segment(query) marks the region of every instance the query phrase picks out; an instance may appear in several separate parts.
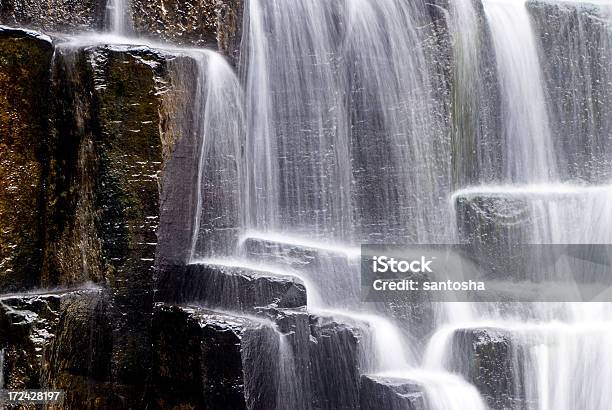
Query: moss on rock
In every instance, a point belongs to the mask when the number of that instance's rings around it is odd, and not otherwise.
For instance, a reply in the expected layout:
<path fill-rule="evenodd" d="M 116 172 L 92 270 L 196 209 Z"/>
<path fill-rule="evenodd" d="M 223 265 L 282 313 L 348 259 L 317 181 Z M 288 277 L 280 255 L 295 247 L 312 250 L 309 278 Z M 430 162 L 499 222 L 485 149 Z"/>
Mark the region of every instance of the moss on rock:
<path fill-rule="evenodd" d="M 43 193 L 46 156 L 44 148 L 47 135 L 47 112 L 50 66 L 53 50 L 50 40 L 30 31 L 6 29 L 0 29 L 0 116 L 0 291 L 14 291 L 39 286 L 39 271 L 41 263 L 43 240 L 42 230 L 43 218 Z"/>

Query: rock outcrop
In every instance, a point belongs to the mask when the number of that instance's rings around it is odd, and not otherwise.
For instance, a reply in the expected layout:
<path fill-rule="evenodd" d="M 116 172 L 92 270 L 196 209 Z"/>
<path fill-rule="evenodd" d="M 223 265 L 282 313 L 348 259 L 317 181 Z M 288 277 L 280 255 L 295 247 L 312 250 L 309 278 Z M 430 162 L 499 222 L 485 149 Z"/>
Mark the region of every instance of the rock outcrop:
<path fill-rule="evenodd" d="M 240 45 L 242 37 L 243 11 L 245 4 L 243 0 L 189 0 L 185 1 L 173 0 L 124 0 L 132 17 L 126 16 L 128 34 L 154 40 L 195 47 L 205 47 L 218 50 L 236 65 L 240 56 Z M 29 28 L 50 33 L 77 34 L 87 32 L 101 32 L 110 30 L 112 15 L 110 0 L 3 0 L 0 4 L 0 24 Z"/>
<path fill-rule="evenodd" d="M 278 336 L 269 323 L 197 308 L 179 307 L 160 304 L 156 306 L 153 318 L 153 347 L 154 355 L 152 376 L 151 403 L 155 408 L 244 409 L 275 409 L 276 397 L 274 389 L 278 363 L 272 359 L 278 356 Z"/>
<path fill-rule="evenodd" d="M 387 377 L 365 375 L 361 377 L 360 390 L 361 401 L 360 402 L 361 410 L 374 410 L 383 408 L 390 410 L 425 410 L 427 408 L 422 389 L 416 384 L 406 380 Z"/>
<path fill-rule="evenodd" d="M 491 328 L 467 328 L 456 330 L 452 342 L 450 355 L 454 358 L 450 369 L 466 376 L 467 380 L 474 384 L 492 409 L 500 409 L 515 408 L 524 402 L 524 392 L 520 382 L 523 378 L 521 364 L 525 362 L 519 359 L 520 350 L 513 342 L 511 333 L 503 330 Z"/>
<path fill-rule="evenodd" d="M 211 308 L 219 308 L 239 312 L 248 312 L 258 307 L 296 308 L 306 306 L 307 297 L 305 288 L 300 279 L 291 276 L 269 273 L 264 271 L 204 263 L 176 266 L 171 269 L 165 269 L 159 279 L 157 293 L 157 299 L 176 303 L 197 302 Z"/>
<path fill-rule="evenodd" d="M 77 313 L 78 307 L 82 307 L 83 303 L 89 303 L 99 298 L 100 290 L 93 288 L 71 291 L 61 291 L 40 294 L 10 295 L 0 297 L 0 349 L 4 349 L 4 367 L 3 371 L 5 388 L 18 389 L 36 389 L 46 385 L 43 374 L 46 370 L 47 363 L 45 358 L 50 344 L 55 340 L 58 332 L 70 332 L 74 340 L 81 339 L 83 335 L 78 329 L 65 327 L 61 323 L 72 313 Z M 86 348 L 79 355 L 85 356 L 89 354 Z M 79 311 L 78 315 L 85 315 L 84 311 Z"/>
<path fill-rule="evenodd" d="M 109 312 L 112 328 L 113 349 L 110 363 L 112 382 L 123 389 L 122 395 L 130 406 L 137 406 L 142 397 L 151 362 L 150 333 L 157 238 L 163 189 L 163 172 L 175 145 L 181 143 L 181 129 L 174 124 L 172 117 L 178 100 L 187 99 L 192 91 L 173 87 L 172 68 L 186 57 L 144 47 L 103 46 L 67 47 L 57 50 L 54 71 L 54 91 L 59 95 L 49 145 L 51 161 L 48 186 L 47 231 L 44 277 L 52 284 L 78 283 L 85 280 L 102 281 L 109 287 Z"/>

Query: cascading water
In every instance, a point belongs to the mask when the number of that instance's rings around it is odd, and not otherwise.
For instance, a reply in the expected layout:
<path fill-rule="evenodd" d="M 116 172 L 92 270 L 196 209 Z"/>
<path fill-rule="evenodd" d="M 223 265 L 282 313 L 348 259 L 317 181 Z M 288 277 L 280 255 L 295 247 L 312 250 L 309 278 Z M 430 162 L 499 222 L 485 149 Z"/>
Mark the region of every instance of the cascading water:
<path fill-rule="evenodd" d="M 363 306 L 360 300 L 358 242 L 441 243 L 460 240 L 454 236 L 458 200 L 487 199 L 490 204 L 499 199 L 513 205 L 492 213 L 504 228 L 519 230 L 515 238 L 526 243 L 610 243 L 612 193 L 607 176 L 609 119 L 603 110 L 612 93 L 595 85 L 609 82 L 609 72 L 597 63 L 610 60 L 610 32 L 590 36 L 603 46 L 562 81 L 555 74 L 549 50 L 543 50 L 541 28 L 534 25 L 530 7 L 524 0 L 453 0 L 445 11 L 452 36 L 452 88 L 439 78 L 432 58 L 439 50 L 430 46 L 433 23 L 425 2 L 396 0 L 350 0 L 331 2 L 304 0 L 248 0 L 241 64 L 243 84 L 223 57 L 211 51 L 166 48 L 191 57 L 196 65 L 192 132 L 197 135 L 192 221 L 186 262 L 256 270 L 301 279 L 308 292 L 308 314 L 325 317 L 359 330 L 360 372 L 415 383 L 423 390 L 430 410 L 481 409 L 487 407 L 477 388 L 458 374 L 469 356 L 456 348 L 456 338 L 459 333 L 491 328 L 508 339 L 513 378 L 521 381 L 522 406 L 541 409 L 604 409 L 612 399 L 606 387 L 612 382 L 612 355 L 605 349 L 612 340 L 609 305 L 557 304 L 447 304 L 421 359 L 419 348 L 409 343 L 410 338 L 424 339 L 425 334 L 412 334 L 393 317 L 385 317 L 378 306 Z M 300 372 L 299 355 L 291 342 L 295 332 L 281 333 L 271 321 L 261 325 L 271 354 L 278 354 L 276 408 L 311 408 L 306 392 L 308 381 Z M 255 342 L 246 348 L 245 393 L 250 401 L 257 395 L 258 365 L 269 359 Z M 128 1 L 110 0 L 108 19 L 111 34 L 122 36 L 132 33 Z M 572 124 L 571 134 L 586 142 L 590 152 L 575 154 L 580 144 L 566 137 L 557 142 L 558 123 Z M 558 101 L 574 87 L 587 109 Z M 586 43 L 581 39 L 566 54 L 580 54 Z M 566 50 L 561 38 L 547 39 L 559 50 Z M 242 313 L 228 312 L 258 323 L 259 319 Z M 0 388 L 3 355 L 0 350 Z M 593 369 L 605 368 L 597 377 Z"/>
<path fill-rule="evenodd" d="M 612 58 L 612 3 L 604 1 L 558 2 L 533 2 L 528 4 L 535 32 L 541 39 L 542 67 L 548 90 L 553 133 L 559 141 L 558 147 L 563 149 L 565 160 L 562 176 L 569 179 L 587 181 L 594 183 L 607 183 L 612 177 L 610 159 L 612 154 L 609 136 L 612 131 Z"/>
<path fill-rule="evenodd" d="M 466 203 L 482 217 L 490 219 L 500 231 L 476 231 L 481 245 L 507 234 L 501 242 L 511 245 L 516 243 L 547 244 L 608 244 L 612 238 L 609 209 L 612 190 L 608 180 L 600 178 L 608 172 L 609 157 L 606 144 L 598 138 L 609 117 L 597 106 L 608 99 L 607 71 L 592 68 L 610 59 L 609 34 L 596 6 L 575 4 L 566 7 L 563 3 L 484 0 L 483 6 L 495 49 L 500 91 L 505 169 L 501 185 L 472 186 L 455 192 L 451 198 L 456 213 L 464 213 Z M 609 364 L 612 357 L 604 346 L 609 343 L 611 312 L 609 303 L 518 303 L 490 304 L 481 303 L 470 306 L 471 315 L 439 327 L 430 339 L 424 358 L 425 368 L 460 371 L 471 364 L 462 343 L 482 335 L 501 350 L 508 349 L 507 366 L 510 376 L 509 394 L 520 402 L 504 402 L 501 408 L 567 409 L 605 409 L 610 399 L 607 387 L 610 381 Z M 583 179 L 577 184 L 567 182 L 578 177 Z M 593 122 L 595 110 L 603 115 Z M 595 182 L 601 185 L 587 185 L 584 181 Z M 472 24 L 473 20 L 464 20 L 462 24 Z M 477 41 L 472 40 L 472 47 L 478 47 Z"/>
<path fill-rule="evenodd" d="M 108 31 L 112 34 L 120 36 L 125 36 L 132 33 L 132 22 L 130 8 L 131 7 L 130 0 L 107 0 L 106 23 Z"/>
<path fill-rule="evenodd" d="M 442 103 L 436 97 L 440 87 L 423 46 L 425 35 L 417 27 L 427 20 L 423 4 L 391 0 L 380 1 L 361 0 L 333 3 L 301 1 L 250 0 L 248 4 L 246 42 L 248 46 L 245 76 L 247 109 L 247 230 L 241 243 L 243 255 L 252 259 L 254 255 L 275 266 L 272 271 L 294 268 L 322 298 L 317 298 L 318 306 L 309 298 L 309 311 L 358 325 L 365 336 L 363 346 L 366 359 L 363 367 L 371 372 L 394 372 L 395 376 L 425 385 L 430 409 L 443 409 L 459 395 L 470 398 L 475 410 L 484 408 L 476 390 L 459 377 L 432 371 L 427 377 L 412 378 L 416 361 L 402 334 L 391 321 L 372 313 L 362 313 L 357 292 L 347 291 L 359 284 L 358 253 L 324 243 L 335 240 L 352 243 L 364 240 L 414 242 L 448 241 L 450 230 L 449 208 L 436 205 L 450 195 L 450 141 Z M 301 249 L 314 249 L 317 261 L 312 271 L 292 254 Z M 252 243 L 277 243 L 254 251 Z M 234 262 L 243 266 L 258 266 L 252 262 Z M 306 241 L 299 236 L 314 235 Z"/>
<path fill-rule="evenodd" d="M 448 208 L 435 205 L 448 195 L 450 182 L 450 147 L 442 105 L 435 97 L 435 78 L 422 43 L 426 33 L 419 33 L 418 28 L 423 19 L 423 4 L 419 2 L 353 0 L 347 2 L 343 13 L 347 15 L 344 56 L 350 87 L 353 171 L 357 237 L 364 240 L 433 243 L 448 240 Z"/>
<path fill-rule="evenodd" d="M 555 152 L 546 102 L 543 79 L 537 45 L 526 6 L 526 1 L 502 0 L 484 0 L 483 5 L 492 35 L 497 63 L 501 92 L 503 119 L 502 137 L 505 143 L 505 181 L 523 183 L 547 181 L 555 178 L 557 174 Z"/>
<path fill-rule="evenodd" d="M 333 8 L 328 4 L 303 0 L 297 0 L 290 3 L 254 0 L 248 2 L 248 68 L 246 79 L 248 124 L 250 132 L 247 148 L 250 190 L 249 224 L 262 230 L 289 228 L 307 230 L 321 236 L 329 235 L 345 238 L 351 227 L 350 192 L 351 184 L 347 113 L 344 100 L 342 75 L 339 71 L 337 49 L 339 41 Z"/>
<path fill-rule="evenodd" d="M 422 40 L 416 30 L 421 16 L 416 4 L 393 0 L 378 2 L 361 0 L 333 3 L 302 1 L 283 2 L 254 0 L 248 6 L 248 55 L 246 79 L 249 137 L 247 148 L 250 187 L 249 224 L 255 230 L 287 230 L 324 239 L 357 241 L 361 238 L 371 240 L 430 241 L 443 239 L 448 227 L 446 208 L 433 205 L 448 193 L 450 176 L 449 149 L 441 105 L 434 97 L 433 75 L 420 44 Z"/>
<path fill-rule="evenodd" d="M 240 181 L 244 181 L 242 162 L 240 154 L 244 138 L 243 92 L 238 79 L 225 59 L 216 53 L 207 51 L 189 53 L 196 59 L 199 74 L 194 108 L 196 125 L 195 129 L 199 138 L 199 146 L 193 228 L 189 257 L 190 263 L 201 257 L 228 256 L 234 253 L 239 230 L 245 223 L 241 207 L 243 201 Z"/>

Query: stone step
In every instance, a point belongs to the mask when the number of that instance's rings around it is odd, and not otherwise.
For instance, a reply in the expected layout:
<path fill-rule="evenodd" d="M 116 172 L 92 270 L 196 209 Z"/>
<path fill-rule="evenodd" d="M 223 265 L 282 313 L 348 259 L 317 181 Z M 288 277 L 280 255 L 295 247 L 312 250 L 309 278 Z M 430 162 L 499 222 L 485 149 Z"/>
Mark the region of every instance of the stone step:
<path fill-rule="evenodd" d="M 307 302 L 307 293 L 303 282 L 295 276 L 275 274 L 261 270 L 211 263 L 200 263 L 185 265 L 176 265 L 165 270 L 158 279 L 157 299 L 175 303 L 198 302 L 208 307 L 240 312 L 254 311 L 258 307 L 292 308 L 305 307 Z"/>
<path fill-rule="evenodd" d="M 241 241 L 242 248 L 248 258 L 272 266 L 289 269 L 297 273 L 311 284 L 317 294 L 311 296 L 316 304 L 320 303 L 341 306 L 360 300 L 360 248 L 356 247 L 332 245 L 298 238 L 292 238 L 277 234 L 256 234 L 251 236 L 245 236 Z"/>
<path fill-rule="evenodd" d="M 278 336 L 270 323 L 194 307 L 183 307 L 159 304 L 154 308 L 153 321 L 153 367 L 151 399 L 156 408 L 195 408 L 274 409 L 276 400 L 275 388 L 277 379 Z"/>
<path fill-rule="evenodd" d="M 197 408 L 270 409 L 277 408 L 314 409 L 359 409 L 359 329 L 336 322 L 330 318 L 313 316 L 302 310 L 268 308 L 257 312 L 258 316 L 223 313 L 201 307 L 158 303 L 154 309 L 153 322 L 153 335 L 154 345 L 152 403 L 161 408 Z"/>

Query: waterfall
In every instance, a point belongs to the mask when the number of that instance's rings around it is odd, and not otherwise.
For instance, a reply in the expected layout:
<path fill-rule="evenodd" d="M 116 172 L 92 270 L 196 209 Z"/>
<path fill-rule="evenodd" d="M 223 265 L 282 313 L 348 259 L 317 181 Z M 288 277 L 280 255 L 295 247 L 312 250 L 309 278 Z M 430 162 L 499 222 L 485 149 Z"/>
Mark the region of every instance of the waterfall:
<path fill-rule="evenodd" d="M 356 326 L 362 335 L 363 371 L 383 376 L 391 372 L 401 379 L 420 382 L 429 393 L 428 401 L 432 410 L 458 407 L 457 395 L 468 398 L 474 409 L 484 408 L 477 391 L 460 377 L 449 375 L 442 369 L 425 376 L 417 370 L 416 354 L 395 322 L 360 304 L 359 297 L 359 264 L 351 244 L 362 241 L 447 241 L 451 230 L 449 207 L 439 205 L 450 195 L 451 171 L 450 136 L 443 101 L 438 100 L 442 84 L 437 83 L 430 52 L 425 47 L 428 20 L 423 4 L 393 0 L 349 0 L 341 2 L 250 0 L 247 7 L 243 74 L 246 88 L 246 116 L 247 120 L 245 213 L 247 230 L 241 241 L 241 260 L 226 260 L 230 265 L 254 267 L 265 261 L 267 272 L 293 273 L 307 283 L 309 312 Z M 298 255 L 306 249 L 315 255 L 302 261 Z M 294 392 L 288 391 L 282 397 L 295 397 Z M 315 300 L 309 296 L 312 291 L 318 296 Z"/>
<path fill-rule="evenodd" d="M 350 231 L 350 168 L 347 113 L 344 102 L 343 88 L 335 48 L 339 46 L 331 3 L 314 2 L 306 0 L 279 1 L 249 0 L 248 5 L 248 37 L 249 57 L 246 84 L 247 96 L 249 136 L 247 151 L 251 192 L 249 206 L 251 226 L 261 230 L 293 229 L 320 235 L 328 234 L 342 238 Z"/>
<path fill-rule="evenodd" d="M 450 179 L 450 147 L 442 105 L 435 97 L 437 84 L 422 44 L 424 38 L 416 29 L 423 18 L 421 9 L 409 2 L 395 0 L 331 2 L 251 0 L 248 9 L 248 57 L 246 74 L 248 139 L 247 147 L 249 192 L 250 226 L 255 230 L 288 230 L 308 236 L 349 241 L 370 240 L 427 241 L 444 240 L 448 227 L 447 209 L 434 205 L 448 194 Z"/>
<path fill-rule="evenodd" d="M 609 115 L 605 103 L 610 97 L 608 62 L 610 58 L 609 8 L 586 4 L 495 0 L 483 0 L 482 5 L 491 36 L 499 88 L 502 149 L 495 154 L 503 160 L 503 175 L 500 179 L 479 177 L 474 183 L 493 182 L 498 185 L 474 185 L 454 192 L 451 200 L 458 218 L 465 209 L 457 206 L 459 200 L 472 201 L 480 216 L 494 220 L 499 231 L 482 232 L 478 240 L 483 244 L 507 234 L 507 243 L 558 244 L 610 244 L 610 202 L 612 191 L 609 176 L 609 145 L 601 138 L 608 126 Z M 511 380 L 508 393 L 521 401 L 496 405 L 503 408 L 568 409 L 605 409 L 610 399 L 607 387 L 611 378 L 609 363 L 612 357 L 604 346 L 610 342 L 610 303 L 508 303 L 472 304 L 472 315 L 452 318 L 438 327 L 430 338 L 423 359 L 424 369 L 458 372 L 465 375 L 474 358 L 461 343 L 467 333 L 480 332 L 494 339 L 499 352 L 508 348 L 505 365 L 509 372 L 499 380 Z M 461 91 L 473 83 L 472 77 L 478 69 L 474 52 L 482 46 L 483 34 L 473 34 L 478 14 L 471 3 L 457 0 L 454 4 L 455 55 L 459 57 L 456 77 L 463 98 L 482 101 L 477 88 Z M 474 147 L 461 133 L 460 142 L 475 150 L 496 146 L 485 146 L 486 140 L 477 141 Z M 470 101 L 460 101 L 460 108 L 462 114 L 469 113 Z M 472 132 L 468 127 L 457 132 Z M 485 168 L 487 164 L 478 163 L 478 168 Z M 562 278 L 563 270 L 554 273 Z M 487 375 L 479 382 L 488 382 Z"/>
<path fill-rule="evenodd" d="M 110 33 L 119 36 L 125 36 L 131 34 L 132 30 L 132 19 L 130 9 L 131 7 L 130 0 L 107 0 L 106 13 L 106 25 Z"/>
<path fill-rule="evenodd" d="M 243 201 L 242 192 L 243 170 L 241 154 L 241 147 L 244 137 L 243 92 L 236 76 L 224 58 L 213 52 L 190 52 L 197 63 L 198 71 L 194 110 L 195 116 L 195 128 L 199 146 L 194 214 L 189 260 L 194 261 L 199 258 L 223 255 L 227 256 L 234 253 L 240 229 L 246 223 L 241 205 Z"/>
<path fill-rule="evenodd" d="M 424 389 L 425 394 L 426 408 L 430 410 L 486 410 L 487 408 L 484 402 L 481 398 L 476 388 L 468 383 L 459 376 L 441 372 L 429 371 L 417 369 L 406 372 L 389 372 L 381 373 L 380 376 L 396 379 L 405 379 L 414 381 Z"/>
<path fill-rule="evenodd" d="M 276 405 L 277 409 L 308 409 L 308 403 L 304 393 L 304 386 L 299 383 L 304 376 L 297 373 L 297 366 L 293 350 L 288 340 L 286 335 L 279 334 L 279 388 L 277 392 Z"/>
<path fill-rule="evenodd" d="M 612 238 L 611 104 L 612 95 L 610 15 L 593 9 L 579 13 L 551 10 L 532 0 L 450 0 L 443 11 L 446 27 L 438 28 L 431 14 L 433 5 L 422 0 L 246 0 L 239 77 L 222 56 L 209 50 L 166 48 L 196 62 L 194 78 L 187 130 L 194 139 L 192 178 L 186 178 L 193 195 L 180 199 L 188 203 L 189 238 L 181 241 L 186 262 L 252 270 L 272 278 L 289 277 L 307 288 L 307 306 L 291 312 L 306 315 L 308 349 L 315 345 L 315 320 L 328 320 L 356 334 L 359 363 L 330 364 L 336 376 L 353 365 L 359 374 L 419 385 L 431 410 L 484 410 L 494 398 L 482 378 L 498 382 L 496 370 L 510 381 L 504 394 L 517 402 L 501 408 L 536 408 L 540 410 L 606 409 L 612 400 L 611 308 L 609 304 L 479 303 L 440 303 L 434 307 L 432 332 L 418 333 L 394 306 L 361 303 L 359 243 L 443 243 L 467 241 L 510 244 L 608 244 Z M 304 354 L 295 345 L 295 327 L 283 334 L 276 323 L 242 313 L 226 312 L 263 325 L 244 339 L 244 393 L 250 406 L 263 386 L 273 391 L 277 409 L 311 409 L 311 362 L 304 366 Z M 107 23 L 111 36 L 99 36 L 97 40 L 135 44 L 141 39 L 123 37 L 133 33 L 129 0 L 108 0 Z M 499 367 L 474 377 L 473 371 L 485 361 L 464 344 L 479 331 L 489 339 L 477 341 L 501 357 Z M 230 305 L 239 285 L 234 282 L 219 291 L 219 305 Z M 329 338 L 330 352 L 351 351 L 346 341 Z M 252 307 L 262 314 L 283 310 L 273 305 Z M 4 350 L 0 350 L 0 388 L 3 384 Z M 449 44 L 444 44 L 437 30 L 449 30 Z M 545 26 L 555 14 L 555 27 Z M 465 222 L 472 229 L 464 239 Z M 479 217 L 469 219 L 466 213 L 471 210 Z"/>
<path fill-rule="evenodd" d="M 608 137 L 612 131 L 612 51 L 612 7 L 609 1 L 583 1 L 577 4 L 568 2 L 551 3 L 547 2 L 530 2 L 528 6 L 533 22 L 533 27 L 541 42 L 542 66 L 549 96 L 549 102 L 554 133 L 565 156 L 563 178 L 594 183 L 608 183 L 612 177 L 612 146 Z"/>
<path fill-rule="evenodd" d="M 484 0 L 483 5 L 492 34 L 497 63 L 504 117 L 503 122 L 503 138 L 505 142 L 505 180 L 518 183 L 541 182 L 555 179 L 557 175 L 556 152 L 551 131 L 540 61 L 537 45 L 526 6 L 526 1 L 502 0 Z"/>

